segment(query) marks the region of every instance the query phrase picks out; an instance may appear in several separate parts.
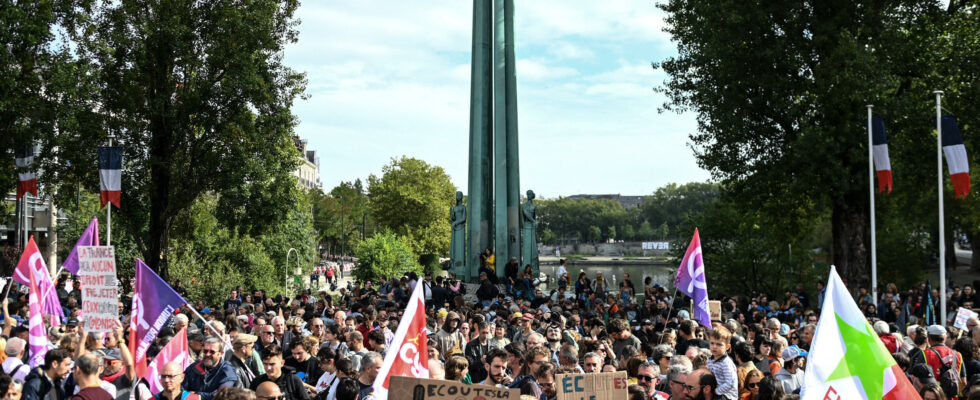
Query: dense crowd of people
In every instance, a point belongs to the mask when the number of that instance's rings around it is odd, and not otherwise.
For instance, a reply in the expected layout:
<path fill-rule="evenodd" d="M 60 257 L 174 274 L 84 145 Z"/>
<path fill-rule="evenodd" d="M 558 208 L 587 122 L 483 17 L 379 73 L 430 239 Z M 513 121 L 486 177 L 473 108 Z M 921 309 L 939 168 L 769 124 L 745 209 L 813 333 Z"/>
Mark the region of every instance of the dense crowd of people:
<path fill-rule="evenodd" d="M 45 400 L 84 399 L 240 400 L 350 400 L 374 398 L 372 387 L 413 289 L 421 284 L 426 306 L 428 361 L 430 378 L 519 389 L 530 400 L 555 400 L 557 374 L 625 371 L 630 400 L 693 399 L 765 400 L 799 398 L 808 355 L 820 315 L 824 287 L 818 284 L 812 298 L 801 284 L 785 291 L 780 301 L 767 294 L 721 296 L 722 314 L 709 330 L 692 319 L 689 300 L 646 278 L 642 288 L 635 288 L 627 273 L 615 288 L 598 272 L 582 271 L 573 278 L 562 262 L 554 288 L 544 289 L 536 282 L 506 275 L 500 280 L 491 271 L 481 271 L 478 285 L 466 285 L 453 276 L 407 275 L 399 278 L 341 284 L 336 292 L 305 290 L 294 298 L 237 288 L 219 305 L 197 301 L 177 311 L 148 352 L 151 360 L 180 330 L 187 330 L 190 366 L 169 363 L 152 372 L 163 392 L 154 395 L 146 378 L 137 378 L 132 354 L 128 351 L 128 299 L 119 299 L 120 322 L 112 333 L 87 333 L 79 325 L 80 286 L 65 275 L 59 282 L 58 295 L 68 317 L 64 324 L 47 327 L 49 349 L 40 368 L 28 368 L 27 295 L 16 290 L 3 304 L 4 325 L 0 345 L 0 394 L 5 399 Z M 900 293 L 892 284 L 876 300 L 862 288 L 853 295 L 886 348 L 924 399 L 980 399 L 980 320 L 968 319 L 965 331 L 933 320 L 938 292 L 924 285 Z M 951 287 L 946 296 L 952 308 L 976 304 L 978 294 L 968 285 Z M 178 281 L 173 287 L 186 297 L 186 289 Z"/>

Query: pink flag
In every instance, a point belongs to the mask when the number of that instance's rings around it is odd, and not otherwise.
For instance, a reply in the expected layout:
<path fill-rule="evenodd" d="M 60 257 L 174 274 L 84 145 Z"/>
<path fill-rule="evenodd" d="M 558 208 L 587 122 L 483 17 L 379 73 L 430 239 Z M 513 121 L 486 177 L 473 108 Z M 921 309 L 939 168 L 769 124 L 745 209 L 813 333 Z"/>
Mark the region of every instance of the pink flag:
<path fill-rule="evenodd" d="M 156 356 L 148 366 L 146 375 L 151 391 L 154 395 L 162 392 L 163 388 L 160 382 L 160 376 L 159 371 L 168 363 L 175 362 L 181 366 L 181 371 L 185 370 L 191 363 L 189 356 L 186 329 L 185 327 L 173 337 L 168 343 Z"/>
<path fill-rule="evenodd" d="M 43 313 L 51 316 L 49 323 L 53 326 L 60 325 L 61 320 L 64 316 L 63 310 L 57 297 L 57 293 L 41 254 L 32 236 L 31 237 L 18 263 L 13 275 L 13 280 L 24 285 L 29 285 L 29 276 L 32 272 L 36 282 L 37 288 L 40 289 L 41 308 Z"/>
<path fill-rule="evenodd" d="M 78 240 L 68 256 L 65 260 L 62 266 L 64 269 L 76 275 L 78 274 L 79 264 L 77 250 L 79 246 L 100 246 L 99 235 L 99 229 L 98 220 L 95 216 Z"/>
<path fill-rule="evenodd" d="M 390 376 L 404 376 L 420 378 L 429 378 L 429 372 L 427 362 L 427 341 L 425 308 L 422 285 L 417 283 L 410 298 L 405 312 L 400 321 L 391 344 L 390 350 L 387 352 L 373 385 L 372 391 L 374 398 L 383 399 L 388 398 L 389 382 Z"/>
<path fill-rule="evenodd" d="M 711 329 L 710 315 L 708 305 L 708 297 L 702 252 L 698 230 L 695 229 L 693 238 L 688 247 L 677 273 L 675 281 L 675 288 L 679 291 L 691 297 L 694 301 L 694 319 L 707 328 Z"/>
<path fill-rule="evenodd" d="M 29 353 L 29 362 L 30 368 L 35 368 L 43 365 L 49 342 L 43 322 L 43 318 L 38 293 L 38 288 L 33 271 L 29 271 Z"/>

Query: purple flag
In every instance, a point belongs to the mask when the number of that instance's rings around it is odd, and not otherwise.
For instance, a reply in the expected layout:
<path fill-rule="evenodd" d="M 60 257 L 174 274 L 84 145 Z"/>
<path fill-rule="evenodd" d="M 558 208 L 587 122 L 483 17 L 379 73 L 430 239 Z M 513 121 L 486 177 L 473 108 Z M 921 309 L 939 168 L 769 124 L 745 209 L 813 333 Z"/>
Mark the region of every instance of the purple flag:
<path fill-rule="evenodd" d="M 147 363 L 147 351 L 171 316 L 177 309 L 187 302 L 140 259 L 137 259 L 137 264 L 135 269 L 134 294 L 132 301 L 132 315 L 130 323 L 130 351 L 134 359 L 137 377 L 146 377 Z"/>
<path fill-rule="evenodd" d="M 77 248 L 80 246 L 100 246 L 98 219 L 94 217 L 77 242 L 68 256 L 65 260 L 62 267 L 76 276 L 78 274 L 79 264 L 77 252 Z"/>
<path fill-rule="evenodd" d="M 710 313 L 709 312 L 707 288 L 702 253 L 698 230 L 695 229 L 694 235 L 685 254 L 677 273 L 674 285 L 677 290 L 691 297 L 694 301 L 694 319 L 707 328 L 711 329 Z"/>

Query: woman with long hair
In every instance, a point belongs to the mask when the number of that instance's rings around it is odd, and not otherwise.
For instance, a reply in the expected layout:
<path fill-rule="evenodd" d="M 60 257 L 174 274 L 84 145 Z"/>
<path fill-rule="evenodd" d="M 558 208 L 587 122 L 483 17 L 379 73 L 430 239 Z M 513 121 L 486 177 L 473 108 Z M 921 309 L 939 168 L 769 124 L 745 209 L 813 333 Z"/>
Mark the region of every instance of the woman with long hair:
<path fill-rule="evenodd" d="M 581 300 L 586 300 L 588 292 L 591 290 L 591 283 L 587 277 L 586 273 L 583 270 L 578 276 L 578 278 L 575 283 L 575 293 L 577 297 Z"/>
<path fill-rule="evenodd" d="M 757 399 L 759 395 L 760 385 L 764 377 L 761 371 L 757 369 L 752 369 L 747 373 L 740 389 L 740 393 L 739 400 L 753 400 Z"/>

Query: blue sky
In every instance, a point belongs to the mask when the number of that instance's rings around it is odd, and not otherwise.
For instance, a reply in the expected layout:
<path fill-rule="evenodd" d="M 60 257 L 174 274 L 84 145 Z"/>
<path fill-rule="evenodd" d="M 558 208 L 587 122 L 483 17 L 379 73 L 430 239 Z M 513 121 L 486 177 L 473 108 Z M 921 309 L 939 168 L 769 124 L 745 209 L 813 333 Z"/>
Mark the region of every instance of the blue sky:
<path fill-rule="evenodd" d="M 697 128 L 693 114 L 657 113 L 663 98 L 651 89 L 663 82 L 664 74 L 649 65 L 677 53 L 663 29 L 663 15 L 652 0 L 573 1 L 537 0 L 516 2 L 515 23 L 521 180 L 522 192 L 531 188 L 540 196 L 553 197 L 584 193 L 648 194 L 666 183 L 708 180 L 709 174 L 697 166 L 687 137 Z M 470 53 L 472 2 L 465 0 L 433 0 L 409 2 L 309 0 L 298 9 L 300 40 L 287 48 L 285 61 L 290 67 L 307 73 L 309 99 L 297 101 L 293 109 L 300 121 L 296 131 L 320 153 L 321 177 L 325 191 L 341 182 L 376 174 L 394 157 L 411 156 L 445 168 L 455 185 L 465 192 L 467 181 Z"/>

